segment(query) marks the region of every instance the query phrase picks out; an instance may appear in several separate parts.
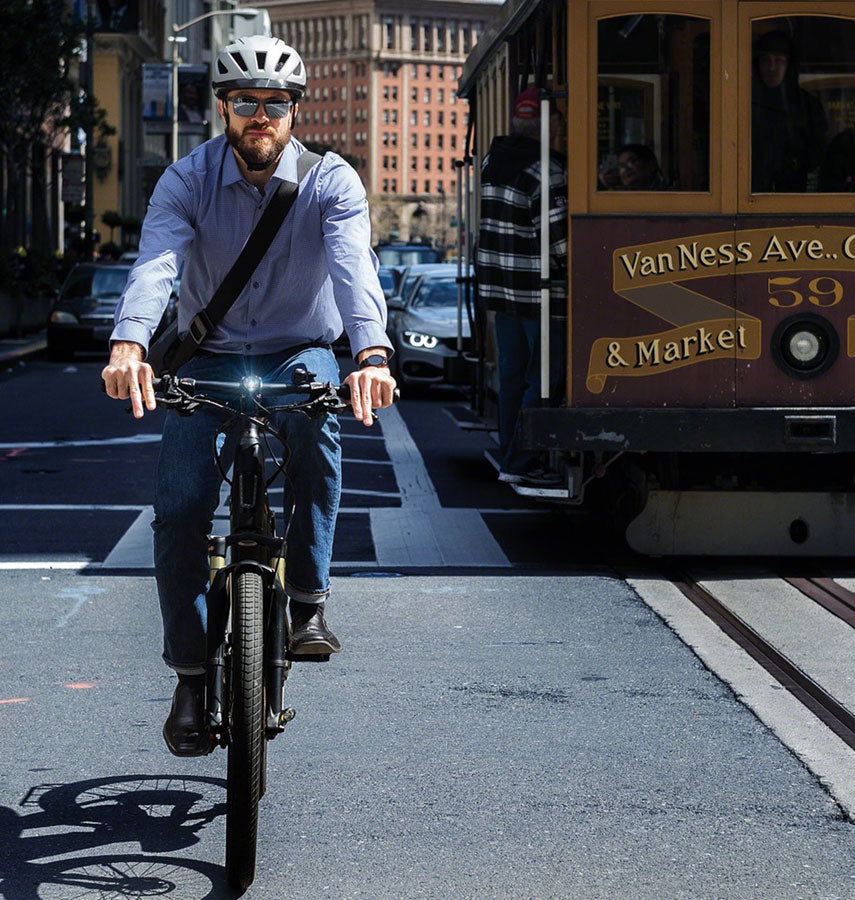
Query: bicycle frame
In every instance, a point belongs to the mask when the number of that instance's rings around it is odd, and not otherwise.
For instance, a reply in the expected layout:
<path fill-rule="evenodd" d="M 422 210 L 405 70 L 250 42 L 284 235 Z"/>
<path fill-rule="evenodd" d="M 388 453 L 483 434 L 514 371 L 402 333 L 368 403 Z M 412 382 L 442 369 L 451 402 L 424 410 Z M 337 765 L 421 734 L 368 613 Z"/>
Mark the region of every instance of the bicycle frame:
<path fill-rule="evenodd" d="M 212 536 L 209 551 L 211 575 L 206 600 L 208 620 L 208 681 L 207 704 L 209 727 L 219 746 L 228 746 L 228 711 L 225 707 L 229 694 L 226 683 L 229 646 L 228 621 L 234 611 L 229 606 L 234 600 L 229 589 L 230 580 L 241 570 L 250 569 L 260 574 L 264 584 L 264 658 L 266 709 L 265 723 L 266 738 L 271 739 L 280 733 L 294 715 L 294 709 L 283 710 L 284 685 L 292 664 L 287 655 L 290 639 L 290 628 L 287 615 L 287 596 L 284 589 L 284 539 L 275 535 L 275 515 L 269 508 L 265 470 L 265 455 L 255 422 L 242 420 L 234 461 L 230 505 L 231 533 L 225 537 Z M 226 566 L 226 551 L 231 548 L 232 562 Z"/>

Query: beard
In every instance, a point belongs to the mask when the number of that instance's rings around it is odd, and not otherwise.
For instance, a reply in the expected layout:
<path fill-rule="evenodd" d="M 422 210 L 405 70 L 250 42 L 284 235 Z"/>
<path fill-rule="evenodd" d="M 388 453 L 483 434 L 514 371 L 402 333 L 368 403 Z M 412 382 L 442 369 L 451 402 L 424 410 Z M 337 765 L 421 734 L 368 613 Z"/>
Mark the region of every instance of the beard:
<path fill-rule="evenodd" d="M 284 148 L 290 139 L 290 130 L 283 136 L 278 136 L 268 131 L 269 139 L 262 139 L 256 136 L 247 135 L 232 126 L 227 112 L 225 118 L 227 140 L 247 166 L 250 171 L 262 171 L 268 168 L 278 160 Z M 244 130 L 260 130 L 259 126 L 250 125 Z"/>

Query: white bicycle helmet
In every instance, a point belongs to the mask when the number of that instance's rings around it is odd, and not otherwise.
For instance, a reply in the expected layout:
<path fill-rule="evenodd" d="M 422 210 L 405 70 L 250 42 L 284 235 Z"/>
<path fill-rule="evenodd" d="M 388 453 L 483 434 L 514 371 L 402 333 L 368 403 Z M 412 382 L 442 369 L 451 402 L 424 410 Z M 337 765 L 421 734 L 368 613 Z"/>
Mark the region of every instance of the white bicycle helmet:
<path fill-rule="evenodd" d="M 213 90 L 218 97 L 223 97 L 228 91 L 244 88 L 277 89 L 291 92 L 298 101 L 306 90 L 306 68 L 298 52 L 276 37 L 261 35 L 240 38 L 227 46 L 219 53 L 214 66 Z"/>

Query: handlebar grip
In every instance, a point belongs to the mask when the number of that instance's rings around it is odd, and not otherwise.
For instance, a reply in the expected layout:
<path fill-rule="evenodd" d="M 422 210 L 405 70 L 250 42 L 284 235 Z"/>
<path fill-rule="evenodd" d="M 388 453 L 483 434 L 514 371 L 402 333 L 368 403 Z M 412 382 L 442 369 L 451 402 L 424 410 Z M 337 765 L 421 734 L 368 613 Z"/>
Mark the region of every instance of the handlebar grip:
<path fill-rule="evenodd" d="M 341 399 L 347 401 L 351 399 L 351 393 L 349 384 L 344 383 L 337 387 L 336 391 Z M 400 389 L 395 388 L 393 392 L 393 403 L 396 403 L 400 401 Z"/>

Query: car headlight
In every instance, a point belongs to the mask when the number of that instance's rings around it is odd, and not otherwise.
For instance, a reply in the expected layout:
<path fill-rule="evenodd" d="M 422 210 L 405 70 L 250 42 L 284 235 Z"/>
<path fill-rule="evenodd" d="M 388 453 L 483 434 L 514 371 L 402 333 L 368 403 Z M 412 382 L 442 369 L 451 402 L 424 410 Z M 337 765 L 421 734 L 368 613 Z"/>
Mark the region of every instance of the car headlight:
<path fill-rule="evenodd" d="M 77 324 L 78 320 L 76 316 L 69 312 L 61 310 L 54 310 L 50 316 L 50 322 L 54 324 Z"/>
<path fill-rule="evenodd" d="M 415 348 L 428 349 L 432 349 L 436 347 L 438 343 L 438 338 L 432 335 L 409 331 L 405 331 L 403 334 L 405 342 Z"/>

